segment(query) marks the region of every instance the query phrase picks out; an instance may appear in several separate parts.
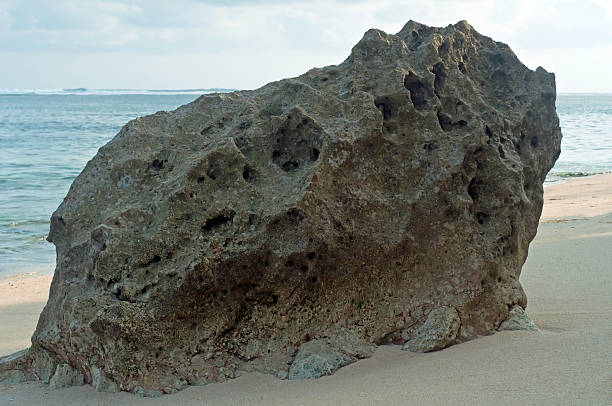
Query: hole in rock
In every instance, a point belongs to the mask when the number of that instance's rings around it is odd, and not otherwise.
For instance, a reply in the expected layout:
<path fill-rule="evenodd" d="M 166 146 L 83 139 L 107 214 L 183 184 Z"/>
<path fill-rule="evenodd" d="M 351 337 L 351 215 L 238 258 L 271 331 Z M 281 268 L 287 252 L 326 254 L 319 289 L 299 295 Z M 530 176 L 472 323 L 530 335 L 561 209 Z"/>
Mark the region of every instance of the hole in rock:
<path fill-rule="evenodd" d="M 459 62 L 458 64 L 458 68 L 461 73 L 465 74 L 466 72 L 465 64 L 463 62 Z"/>
<path fill-rule="evenodd" d="M 165 163 L 167 163 L 167 160 L 161 160 L 155 159 L 151 164 L 151 166 L 155 169 L 159 171 L 159 170 L 163 169 Z"/>
<path fill-rule="evenodd" d="M 539 138 L 536 136 L 535 136 L 531 138 L 531 145 L 533 148 L 537 148 L 539 145 Z"/>
<path fill-rule="evenodd" d="M 142 268 L 147 267 L 155 263 L 159 263 L 161 261 L 161 257 L 159 255 L 155 255 L 155 256 L 145 263 L 142 263 L 138 266 Z M 149 272 L 147 269 L 146 274 L 150 273 Z"/>
<path fill-rule="evenodd" d="M 205 231 L 209 231 L 213 229 L 221 226 L 226 223 L 233 221 L 235 214 L 235 210 L 228 210 L 223 213 L 221 213 L 207 220 L 206 221 L 202 228 Z"/>
<path fill-rule="evenodd" d="M 383 120 L 386 121 L 390 120 L 395 114 L 395 109 L 388 96 L 383 96 L 385 97 L 380 97 L 375 100 L 375 106 L 380 110 L 383 115 Z"/>
<path fill-rule="evenodd" d="M 476 217 L 479 224 L 481 224 L 481 225 L 486 223 L 489 217 L 489 215 L 483 212 L 478 212 L 477 214 L 476 212 Z"/>
<path fill-rule="evenodd" d="M 286 215 L 290 223 L 297 223 L 301 221 L 305 218 L 305 214 L 300 210 L 296 208 L 290 208 L 286 213 Z"/>
<path fill-rule="evenodd" d="M 468 194 L 472 199 L 474 202 L 478 199 L 480 192 L 480 188 L 482 184 L 482 181 L 478 180 L 474 177 L 470 182 L 468 186 Z"/>
<path fill-rule="evenodd" d="M 314 161 L 318 160 L 320 153 L 320 152 L 317 148 L 313 148 L 311 149 L 310 160 L 314 162 Z"/>
<path fill-rule="evenodd" d="M 282 169 L 287 172 L 298 168 L 299 166 L 299 162 L 297 161 L 287 161 L 281 165 Z"/>
<path fill-rule="evenodd" d="M 438 93 L 441 88 L 444 84 L 445 80 L 447 76 L 446 70 L 444 65 L 441 61 L 432 67 L 431 72 L 435 74 L 434 83 L 434 91 L 438 96 Z"/>
<path fill-rule="evenodd" d="M 286 172 L 290 172 L 308 165 L 309 163 L 317 160 L 320 152 L 322 130 L 314 120 L 304 114 L 300 111 L 296 111 L 294 116 L 293 114 L 287 115 L 287 117 L 276 130 L 276 147 L 272 152 L 272 158 L 273 162 Z"/>
<path fill-rule="evenodd" d="M 423 149 L 427 151 L 431 151 L 437 148 L 437 146 L 433 143 L 427 143 L 423 145 Z"/>
<path fill-rule="evenodd" d="M 410 97 L 413 104 L 415 108 L 420 109 L 427 105 L 426 96 L 426 88 L 417 75 L 413 72 L 409 72 L 409 74 L 404 77 L 404 87 L 410 91 Z"/>
<path fill-rule="evenodd" d="M 251 182 L 255 180 L 256 174 L 255 170 L 249 167 L 250 166 L 245 166 L 243 169 L 242 175 L 244 180 L 248 182 Z"/>
<path fill-rule="evenodd" d="M 216 165 L 215 163 L 211 163 L 211 164 L 206 173 L 206 174 L 210 179 L 215 180 L 218 176 L 220 174 L 220 170 Z"/>

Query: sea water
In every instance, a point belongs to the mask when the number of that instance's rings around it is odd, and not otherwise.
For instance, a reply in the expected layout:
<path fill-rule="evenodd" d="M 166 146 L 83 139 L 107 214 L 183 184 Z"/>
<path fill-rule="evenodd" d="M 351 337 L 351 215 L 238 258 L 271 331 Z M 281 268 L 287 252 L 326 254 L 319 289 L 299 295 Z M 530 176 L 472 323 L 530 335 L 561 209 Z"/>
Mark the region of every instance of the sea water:
<path fill-rule="evenodd" d="M 32 271 L 51 272 L 55 263 L 55 246 L 45 241 L 49 230 L 49 218 L 65 196 L 72 181 L 101 146 L 110 140 L 126 122 L 134 118 L 161 110 L 171 110 L 196 98 L 201 94 L 225 89 L 200 89 L 175 91 L 103 90 L 76 89 L 56 90 L 32 90 L 0 89 L 0 277 Z M 612 171 L 612 94 L 559 94 L 556 102 L 563 132 L 562 154 L 546 181 L 552 182 L 571 176 Z"/>

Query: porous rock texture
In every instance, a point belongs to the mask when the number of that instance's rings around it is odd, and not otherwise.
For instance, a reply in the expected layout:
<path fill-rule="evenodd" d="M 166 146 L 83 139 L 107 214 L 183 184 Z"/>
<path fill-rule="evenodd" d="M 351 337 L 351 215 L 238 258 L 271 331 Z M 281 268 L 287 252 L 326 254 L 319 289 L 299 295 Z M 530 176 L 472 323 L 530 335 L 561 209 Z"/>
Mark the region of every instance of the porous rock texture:
<path fill-rule="evenodd" d="M 14 377 L 48 379 L 59 363 L 71 366 L 100 390 L 123 390 L 152 396 L 172 392 L 191 384 L 223 381 L 243 371 L 261 371 L 282 377 L 311 378 L 371 354 L 377 344 L 414 342 L 408 348 L 425 352 L 496 331 L 514 306 L 527 306 L 518 277 L 538 225 L 543 201 L 543 180 L 560 153 L 561 134 L 555 109 L 555 76 L 541 68 L 531 71 L 520 62 L 508 46 L 481 35 L 464 21 L 439 29 L 410 21 L 396 36 L 370 29 L 344 62 L 273 83 L 253 91 L 206 95 L 172 112 L 161 112 L 129 122 L 87 165 L 52 218 L 49 239 L 57 246 L 57 265 L 48 302 L 40 318 L 29 352 L 1 360 L 0 369 Z M 422 325 L 438 326 L 442 308 L 450 338 L 432 348 Z"/>

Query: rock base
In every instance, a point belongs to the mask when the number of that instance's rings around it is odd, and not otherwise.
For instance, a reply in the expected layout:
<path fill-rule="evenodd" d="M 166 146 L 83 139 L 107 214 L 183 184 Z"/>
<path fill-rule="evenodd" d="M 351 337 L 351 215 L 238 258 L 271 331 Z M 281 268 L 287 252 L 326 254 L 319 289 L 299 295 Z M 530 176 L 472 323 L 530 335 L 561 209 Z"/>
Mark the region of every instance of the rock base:
<path fill-rule="evenodd" d="M 501 331 L 527 330 L 528 331 L 541 331 L 529 317 L 521 306 L 516 305 L 510 310 L 508 318 L 500 324 L 498 330 Z"/>

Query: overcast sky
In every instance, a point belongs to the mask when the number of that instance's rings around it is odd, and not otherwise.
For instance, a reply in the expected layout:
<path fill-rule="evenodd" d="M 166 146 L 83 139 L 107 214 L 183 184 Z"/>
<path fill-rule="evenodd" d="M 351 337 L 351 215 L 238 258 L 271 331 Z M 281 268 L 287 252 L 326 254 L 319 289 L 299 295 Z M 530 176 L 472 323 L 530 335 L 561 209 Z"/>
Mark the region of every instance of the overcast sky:
<path fill-rule="evenodd" d="M 340 63 L 348 56 L 351 48 L 369 27 L 395 34 L 410 18 L 429 25 L 444 26 L 465 19 L 481 33 L 510 45 L 521 60 L 533 70 L 539 65 L 557 74 L 558 92 L 612 92 L 612 0 L 465 0 L 410 0 L 406 1 L 368 0 L 283 1 L 265 0 L 138 0 L 134 1 L 38 0 L 0 0 L 0 88 L 118 88 L 173 89 L 221 87 L 250 89 L 281 78 L 295 76 L 311 68 Z"/>

